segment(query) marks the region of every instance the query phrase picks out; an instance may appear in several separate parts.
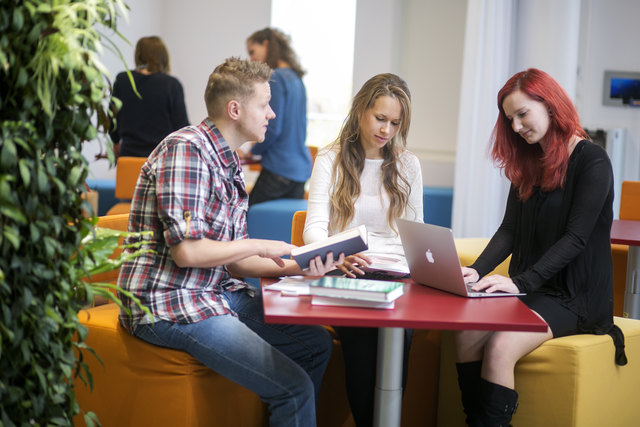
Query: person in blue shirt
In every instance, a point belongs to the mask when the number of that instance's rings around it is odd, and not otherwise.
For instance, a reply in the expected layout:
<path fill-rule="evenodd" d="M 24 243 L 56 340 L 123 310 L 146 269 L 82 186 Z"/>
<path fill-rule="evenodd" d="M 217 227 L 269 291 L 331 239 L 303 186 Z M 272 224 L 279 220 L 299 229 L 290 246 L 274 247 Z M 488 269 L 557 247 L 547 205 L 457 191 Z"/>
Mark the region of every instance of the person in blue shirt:
<path fill-rule="evenodd" d="M 270 105 L 277 117 L 269 122 L 264 142 L 252 145 L 251 154 L 261 156 L 261 171 L 250 194 L 249 205 L 281 198 L 304 198 L 304 186 L 311 173 L 312 161 L 309 149 L 305 146 L 307 122 L 307 105 L 306 90 L 301 78 L 305 72 L 300 65 L 297 56 L 291 47 L 289 37 L 277 29 L 266 28 L 252 34 L 247 40 L 247 51 L 251 60 L 266 63 L 274 70 L 270 81 L 271 95 Z"/>

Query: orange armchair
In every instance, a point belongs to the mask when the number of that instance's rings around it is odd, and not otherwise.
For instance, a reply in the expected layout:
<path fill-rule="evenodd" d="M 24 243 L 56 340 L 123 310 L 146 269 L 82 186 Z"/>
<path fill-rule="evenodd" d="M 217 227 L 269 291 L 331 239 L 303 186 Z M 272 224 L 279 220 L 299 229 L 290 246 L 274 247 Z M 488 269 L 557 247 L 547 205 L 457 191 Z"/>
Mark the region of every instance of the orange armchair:
<path fill-rule="evenodd" d="M 621 194 L 621 200 L 619 217 L 623 220 L 631 220 L 640 221 L 640 181 L 625 181 L 622 183 Z"/>
<path fill-rule="evenodd" d="M 626 282 L 628 249 L 628 245 L 616 244 L 612 244 L 613 273 L 614 295 L 614 316 L 623 316 L 624 300 Z M 621 196 L 619 218 L 622 220 L 631 220 L 640 221 L 640 181 L 623 181 L 621 189 Z"/>
<path fill-rule="evenodd" d="M 303 234 L 306 218 L 306 211 L 296 211 L 293 216 L 292 220 L 291 235 L 291 244 L 298 246 L 304 246 Z"/>
<path fill-rule="evenodd" d="M 93 391 L 79 379 L 75 380 L 76 397 L 82 411 L 92 411 L 97 415 L 103 426 L 152 425 L 183 426 L 229 426 L 266 427 L 268 423 L 266 407 L 257 395 L 209 369 L 185 352 L 162 348 L 147 343 L 131 335 L 118 322 L 119 307 L 115 304 L 106 304 L 81 311 L 78 316 L 82 324 L 88 328 L 87 345 L 95 351 L 102 363 L 87 351 L 83 351 L 83 359 L 87 364 L 93 377 Z M 98 226 L 126 231 L 128 224 L 128 214 L 99 217 Z M 92 278 L 96 280 L 116 282 L 118 271 Z M 79 416 L 75 421 L 75 425 L 83 425 L 83 419 Z"/>
<path fill-rule="evenodd" d="M 106 215 L 111 215 L 128 213 L 130 209 L 130 204 L 140 172 L 142 166 L 147 159 L 146 157 L 125 157 L 119 157 L 116 167 L 115 194 L 116 199 L 130 200 L 127 202 L 121 202 L 114 205 L 107 211 Z"/>

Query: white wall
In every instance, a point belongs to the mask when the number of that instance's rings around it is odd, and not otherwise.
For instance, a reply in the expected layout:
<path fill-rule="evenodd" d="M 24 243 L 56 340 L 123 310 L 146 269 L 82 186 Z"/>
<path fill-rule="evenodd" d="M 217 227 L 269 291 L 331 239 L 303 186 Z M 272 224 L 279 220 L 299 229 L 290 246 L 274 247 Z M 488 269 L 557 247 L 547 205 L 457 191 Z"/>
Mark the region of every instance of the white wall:
<path fill-rule="evenodd" d="M 402 40 L 402 27 L 404 19 L 404 13 L 407 1 L 403 0 L 357 0 L 356 7 L 356 21 L 354 51 L 353 88 L 354 95 L 368 79 L 377 74 L 390 72 L 401 75 L 401 60 L 403 51 Z"/>
<path fill-rule="evenodd" d="M 575 100 L 577 71 L 580 21 L 580 0 L 538 0 L 534 1 L 526 0 L 519 0 L 518 7 L 516 29 L 518 33 L 516 40 L 515 52 L 514 73 L 532 67 L 543 70 L 555 78 L 565 90 L 571 98 Z M 541 31 L 541 23 L 544 23 L 544 31 Z"/>
<path fill-rule="evenodd" d="M 421 161 L 424 183 L 431 186 L 452 187 L 454 180 L 454 170 L 457 136 L 461 78 L 467 4 L 466 0 L 443 1 L 433 0 L 410 0 L 406 2 L 405 18 L 403 26 L 402 74 L 408 83 L 412 93 L 413 117 L 408 145 L 410 150 L 417 154 Z"/>
<path fill-rule="evenodd" d="M 160 36 L 167 46 L 170 54 L 171 73 L 181 81 L 185 92 L 185 101 L 189 119 L 192 124 L 198 123 L 207 116 L 204 101 L 204 91 L 208 77 L 214 67 L 230 56 L 247 57 L 245 40 L 252 33 L 269 25 L 270 20 L 271 2 L 267 0 L 236 0 L 232 1 L 220 0 L 125 0 L 130 7 L 128 23 L 124 18 L 119 21 L 118 30 L 129 40 L 130 45 L 111 37 L 117 42 L 129 68 L 134 68 L 133 54 L 136 42 L 140 37 L 154 35 Z M 91 178 L 115 178 L 115 168 L 110 168 L 107 160 L 93 161 L 95 153 L 105 149 L 96 142 L 86 143 L 82 153 L 90 162 Z M 103 61 L 114 77 L 125 68 L 115 54 L 105 50 Z"/>
<path fill-rule="evenodd" d="M 462 46 L 466 0 L 443 2 L 436 0 L 358 0 L 357 9 L 353 80 L 353 92 L 357 91 L 368 78 L 380 72 L 394 72 L 406 79 L 412 92 L 413 104 L 413 120 L 408 145 L 422 160 L 424 181 L 429 185 L 452 186 L 454 162 Z M 129 22 L 121 21 L 118 28 L 130 41 L 131 45 L 118 42 L 129 67 L 133 68 L 133 52 L 136 41 L 142 36 L 157 35 L 163 38 L 170 51 L 172 72 L 183 84 L 185 91 L 185 100 L 190 121 L 195 124 L 205 117 L 206 111 L 202 97 L 206 81 L 213 67 L 232 55 L 245 57 L 245 38 L 256 30 L 269 25 L 271 2 L 261 0 L 219 1 L 199 0 L 129 0 Z M 114 177 L 114 169 L 109 169 L 106 159 L 92 162 L 91 169 L 94 177 Z M 124 69 L 118 58 L 106 52 L 104 61 L 113 76 Z M 89 160 L 102 148 L 91 142 L 83 151 Z M 319 52 L 330 60 L 331 56 L 325 52 Z M 313 19 L 313 16 L 301 16 L 301 19 Z"/>
<path fill-rule="evenodd" d="M 117 35 L 109 31 L 99 29 L 117 46 L 129 69 L 134 67 L 134 51 L 137 40 L 142 36 L 157 35 L 163 37 L 162 26 L 164 13 L 163 0 L 130 0 L 126 3 L 132 8 L 127 12 L 127 16 L 120 19 L 117 25 L 117 29 L 128 41 L 124 41 Z M 89 162 L 89 178 L 115 178 L 115 168 L 110 167 L 107 159 L 94 160 L 97 153 L 106 153 L 106 147 L 97 141 L 91 141 L 83 144 L 83 154 Z M 125 69 L 119 56 L 109 43 L 103 42 L 104 53 L 101 59 L 103 63 L 110 72 L 112 82 L 117 74 Z"/>
<path fill-rule="evenodd" d="M 625 127 L 629 128 L 636 143 L 640 138 L 640 108 L 606 106 L 602 104 L 603 75 L 605 70 L 628 71 L 640 72 L 640 56 L 638 47 L 640 43 L 640 2 L 636 0 L 582 0 L 580 66 L 577 103 L 584 125 L 590 127 Z"/>
<path fill-rule="evenodd" d="M 170 50 L 173 73 L 183 82 L 185 90 L 185 99 L 190 121 L 197 124 L 206 117 L 206 108 L 204 102 L 204 92 L 209 75 L 217 65 L 229 56 L 247 57 L 245 40 L 250 34 L 269 25 L 271 9 L 271 2 L 267 0 L 236 0 L 232 1 L 190 0 L 164 0 L 165 13 L 164 32 Z"/>
<path fill-rule="evenodd" d="M 405 78 L 412 95 L 412 122 L 408 139 L 408 148 L 420 158 L 425 185 L 449 187 L 453 186 L 453 169 L 455 158 L 459 96 L 466 7 L 466 0 L 445 1 L 435 0 L 358 0 L 356 14 L 356 30 L 353 81 L 353 92 L 357 92 L 366 80 L 378 73 L 391 72 Z"/>
<path fill-rule="evenodd" d="M 356 92 L 365 80 L 379 72 L 394 72 L 406 79 L 412 92 L 413 117 L 408 146 L 421 158 L 425 185 L 452 186 L 456 149 L 460 86 L 467 0 L 358 0 L 357 7 L 353 86 Z M 254 31 L 269 25 L 271 1 L 265 0 L 128 0 L 131 11 L 129 23 L 122 21 L 118 28 L 134 45 L 139 37 L 154 34 L 163 38 L 170 50 L 172 73 L 183 83 L 190 122 L 197 123 L 206 115 L 203 93 L 207 77 L 215 66 L 231 55 L 246 57 L 244 39 Z M 602 74 L 605 69 L 640 71 L 640 56 L 636 46 L 640 36 L 640 27 L 636 26 L 640 13 L 640 2 L 633 0 L 581 0 L 579 70 L 576 85 L 576 102 L 585 126 L 606 128 L 617 127 L 629 128 L 630 140 L 637 145 L 640 138 L 640 109 L 606 107 L 601 104 Z M 108 170 L 106 159 L 90 165 L 95 177 L 113 177 L 113 170 Z M 123 69 L 119 61 L 105 53 L 104 62 L 114 75 Z M 128 66 L 133 66 L 133 46 L 121 45 Z M 84 152 L 89 160 L 100 147 L 90 142 Z M 525 40 L 531 49 L 535 49 L 535 36 Z M 526 0 L 518 0 L 519 8 L 527 8 Z M 330 62 L 330 45 L 324 53 Z M 563 22 L 550 22 L 555 26 L 562 26 Z M 302 21 L 314 16 L 301 16 Z"/>
<path fill-rule="evenodd" d="M 636 0 L 582 0 L 580 41 L 579 70 L 577 85 L 577 98 L 576 102 L 584 128 L 608 130 L 618 128 L 627 129 L 622 133 L 625 137 L 624 157 L 619 163 L 621 170 L 616 183 L 616 198 L 614 202 L 614 214 L 618 211 L 621 180 L 640 180 L 640 108 L 624 106 L 605 106 L 602 102 L 604 70 L 640 72 L 640 56 L 638 46 L 640 42 L 640 2 Z"/>

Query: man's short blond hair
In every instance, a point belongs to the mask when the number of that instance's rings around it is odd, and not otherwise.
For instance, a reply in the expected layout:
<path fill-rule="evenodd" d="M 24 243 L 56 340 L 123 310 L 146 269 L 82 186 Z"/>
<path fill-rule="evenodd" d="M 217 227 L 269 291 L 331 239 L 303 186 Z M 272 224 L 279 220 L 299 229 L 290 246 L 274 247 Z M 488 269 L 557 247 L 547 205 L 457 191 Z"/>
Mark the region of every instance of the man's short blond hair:
<path fill-rule="evenodd" d="M 210 75 L 205 92 L 205 101 L 209 117 L 218 117 L 223 114 L 229 101 L 234 99 L 242 101 L 254 95 L 254 87 L 253 83 L 261 83 L 268 82 L 271 76 L 272 72 L 271 68 L 266 64 L 259 62 L 247 60 L 242 60 L 236 57 L 226 58 L 224 63 L 218 65 Z"/>

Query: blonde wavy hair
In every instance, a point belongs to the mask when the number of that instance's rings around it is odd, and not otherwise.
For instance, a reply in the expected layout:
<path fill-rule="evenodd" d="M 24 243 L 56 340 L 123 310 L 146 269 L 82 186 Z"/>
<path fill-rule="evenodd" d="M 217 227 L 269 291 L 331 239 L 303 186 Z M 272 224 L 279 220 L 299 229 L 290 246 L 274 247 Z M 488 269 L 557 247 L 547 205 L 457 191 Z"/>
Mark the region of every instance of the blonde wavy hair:
<path fill-rule="evenodd" d="M 365 112 L 374 106 L 377 99 L 382 96 L 389 96 L 399 101 L 401 108 L 401 120 L 398 131 L 394 137 L 385 144 L 381 151 L 383 162 L 381 167 L 383 186 L 389 196 L 390 206 L 387 217 L 390 227 L 395 231 L 394 220 L 402 216 L 408 204 L 410 191 L 410 182 L 398 171 L 398 158 L 405 148 L 411 117 L 411 108 L 410 93 L 406 82 L 396 75 L 389 73 L 374 76 L 366 82 L 354 97 L 349 114 L 346 118 L 338 137 L 332 144 L 337 147 L 337 156 L 333 166 L 332 181 L 336 185 L 330 197 L 330 214 L 329 229 L 331 233 L 344 230 L 354 216 L 355 204 L 361 193 L 360 178 L 365 162 L 365 153 L 360 138 L 360 122 Z"/>

